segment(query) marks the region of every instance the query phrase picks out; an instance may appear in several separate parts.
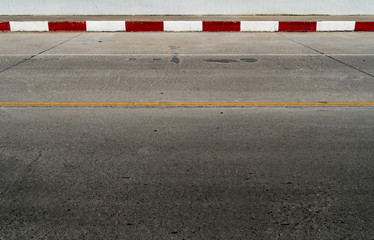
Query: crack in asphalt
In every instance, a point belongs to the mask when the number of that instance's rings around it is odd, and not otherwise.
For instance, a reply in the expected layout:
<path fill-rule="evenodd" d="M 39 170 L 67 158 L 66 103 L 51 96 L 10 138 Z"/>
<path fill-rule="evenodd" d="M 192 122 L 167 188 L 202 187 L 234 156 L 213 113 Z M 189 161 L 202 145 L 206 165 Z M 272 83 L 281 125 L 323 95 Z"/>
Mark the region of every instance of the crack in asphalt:
<path fill-rule="evenodd" d="M 26 58 L 17 63 L 16 63 L 13 65 L 0 71 L 0 74 L 19 65 L 32 59 L 48 51 L 60 46 L 65 43 L 72 40 L 73 39 L 78 37 L 83 34 L 79 34 L 62 42 L 58 44 L 40 52 L 36 54 L 31 55 L 29 58 Z"/>
<path fill-rule="evenodd" d="M 0 192 L 0 196 L 4 195 L 5 194 L 10 190 L 12 186 L 13 186 L 20 181 L 22 177 L 26 174 L 33 164 L 37 162 L 42 157 L 42 153 L 46 150 L 44 148 L 40 150 L 39 149 L 37 156 L 25 167 L 23 172 L 17 177 L 15 181 L 11 182 L 10 182 L 8 186 Z"/>
<path fill-rule="evenodd" d="M 328 58 L 346 66 L 356 70 L 364 74 L 373 78 L 374 78 L 374 75 L 367 72 L 356 67 L 346 63 L 329 55 L 322 52 L 316 49 L 305 44 L 294 39 L 284 35 L 280 33 L 277 34 L 288 39 L 296 43 L 314 51 L 322 55 L 327 57 Z"/>

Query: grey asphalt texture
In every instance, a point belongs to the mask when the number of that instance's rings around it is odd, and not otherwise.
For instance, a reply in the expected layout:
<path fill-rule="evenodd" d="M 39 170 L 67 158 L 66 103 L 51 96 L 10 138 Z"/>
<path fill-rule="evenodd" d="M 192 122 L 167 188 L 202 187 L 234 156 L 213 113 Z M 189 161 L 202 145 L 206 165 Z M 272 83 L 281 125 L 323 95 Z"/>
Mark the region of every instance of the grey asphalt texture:
<path fill-rule="evenodd" d="M 0 106 L 0 239 L 374 239 L 374 108 L 370 106 L 280 107 L 24 107 Z M 374 101 L 374 33 L 0 33 L 0 101 L 299 101 Z"/>

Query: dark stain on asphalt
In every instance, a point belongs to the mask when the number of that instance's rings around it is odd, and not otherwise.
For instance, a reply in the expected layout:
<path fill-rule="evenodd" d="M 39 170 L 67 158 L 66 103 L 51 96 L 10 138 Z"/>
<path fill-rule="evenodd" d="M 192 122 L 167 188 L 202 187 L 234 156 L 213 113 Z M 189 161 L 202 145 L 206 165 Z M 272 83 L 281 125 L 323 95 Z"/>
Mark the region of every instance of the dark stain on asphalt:
<path fill-rule="evenodd" d="M 129 58 L 130 61 L 136 61 L 136 58 Z"/>
<path fill-rule="evenodd" d="M 229 59 L 211 59 L 203 60 L 207 62 L 220 63 L 229 63 L 246 62 L 257 62 L 257 59 L 251 58 L 241 58 L 239 62 L 239 60 Z"/>
<path fill-rule="evenodd" d="M 159 58 L 154 58 L 153 61 L 161 61 L 161 59 Z"/>
<path fill-rule="evenodd" d="M 243 62 L 257 62 L 257 59 L 253 58 L 241 58 L 240 60 Z"/>
<path fill-rule="evenodd" d="M 281 184 L 290 185 L 294 183 L 291 182 L 285 182 Z"/>
<path fill-rule="evenodd" d="M 172 63 L 179 64 L 180 63 L 180 59 L 176 56 L 174 56 L 171 60 Z"/>
<path fill-rule="evenodd" d="M 238 60 L 226 59 L 209 59 L 204 61 L 206 61 L 206 62 L 221 63 L 226 63 L 239 62 Z"/>

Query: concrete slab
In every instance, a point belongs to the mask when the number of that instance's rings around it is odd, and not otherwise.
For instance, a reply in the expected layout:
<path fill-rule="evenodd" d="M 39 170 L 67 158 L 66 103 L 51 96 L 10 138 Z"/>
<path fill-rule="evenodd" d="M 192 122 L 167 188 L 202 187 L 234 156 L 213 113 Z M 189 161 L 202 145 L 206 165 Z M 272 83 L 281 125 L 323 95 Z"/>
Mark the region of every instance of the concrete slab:
<path fill-rule="evenodd" d="M 0 106 L 0 239 L 153 239 L 368 239 L 373 236 L 374 214 L 373 156 L 374 152 L 374 111 L 372 106 L 318 107 L 48 107 L 20 107 Z M 372 33 L 268 33 L 262 34 L 218 33 L 83 33 L 5 33 L 0 35 L 0 101 L 263 101 L 372 101 L 374 96 L 373 73 L 374 58 Z"/>
<path fill-rule="evenodd" d="M 0 55 L 2 62 L 1 69 L 5 69 L 17 63 L 17 65 L 1 73 L 0 101 L 232 101 L 369 101 L 373 99 L 373 73 L 371 66 L 374 62 L 373 33 L 268 33 L 256 34 L 228 33 L 224 34 L 212 33 L 136 33 L 132 34 L 100 33 L 89 33 L 74 35 L 69 33 L 41 34 L 5 34 L 2 38 L 3 49 Z M 43 51 L 43 44 L 51 49 L 22 63 L 20 57 L 28 58 L 28 54 Z"/>
<path fill-rule="evenodd" d="M 51 56 L 40 56 L 2 73 L 2 77 L 0 93 L 0 101 L 133 101 L 288 101 L 368 101 L 374 98 L 373 92 L 372 77 L 324 56 L 260 56 L 256 55 L 226 56 L 201 56 L 197 57 L 179 56 L 139 56 L 135 55 L 121 56 Z M 361 58 L 349 58 L 351 64 L 361 67 L 362 63 L 370 65 L 374 63 L 374 56 L 366 56 L 367 63 L 362 62 Z M 178 58 L 179 64 L 173 62 L 173 58 Z"/>
<path fill-rule="evenodd" d="M 23 161 L 32 160 L 32 164 L 25 171 L 13 185 L 0 195 L 0 239 L 51 238 L 148 239 L 152 238 L 165 239 L 183 238 L 190 239 L 228 238 L 237 239 L 266 238 L 290 239 L 343 238 L 349 235 L 353 238 L 368 239 L 374 234 L 372 227 L 374 223 L 373 180 L 374 113 L 373 108 L 316 108 L 178 108 L 136 108 L 0 108 L 0 139 L 2 156 L 9 156 L 5 161 L 10 161 L 20 151 L 31 155 L 17 155 Z M 9 172 L 14 169 L 7 167 L 1 171 Z"/>

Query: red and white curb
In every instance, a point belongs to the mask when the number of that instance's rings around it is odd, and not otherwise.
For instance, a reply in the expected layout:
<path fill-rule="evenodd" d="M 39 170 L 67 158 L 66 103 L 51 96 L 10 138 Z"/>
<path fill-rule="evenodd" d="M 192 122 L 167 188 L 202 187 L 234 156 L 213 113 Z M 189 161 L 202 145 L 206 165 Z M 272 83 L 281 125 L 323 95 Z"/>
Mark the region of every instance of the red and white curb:
<path fill-rule="evenodd" d="M 7 22 L 0 22 L 0 31 L 22 32 L 25 31 L 39 32 L 58 31 L 78 31 L 101 32 L 109 31 L 110 32 L 134 32 L 153 31 L 176 32 L 217 32 L 221 31 L 238 32 L 269 32 L 288 31 L 295 32 L 299 31 L 306 32 L 314 32 L 319 31 L 323 32 L 334 31 L 374 31 L 374 21 L 49 21 L 9 21 Z"/>

